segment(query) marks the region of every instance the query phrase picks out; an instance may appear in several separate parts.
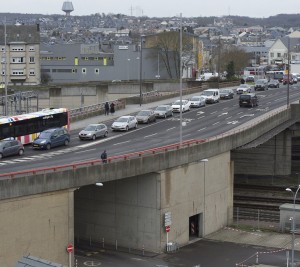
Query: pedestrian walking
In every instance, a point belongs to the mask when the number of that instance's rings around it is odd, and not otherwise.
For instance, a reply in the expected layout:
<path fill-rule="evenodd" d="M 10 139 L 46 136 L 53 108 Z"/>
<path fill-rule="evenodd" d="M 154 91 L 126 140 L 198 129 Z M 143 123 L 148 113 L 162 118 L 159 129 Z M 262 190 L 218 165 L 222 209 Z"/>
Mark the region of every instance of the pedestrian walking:
<path fill-rule="evenodd" d="M 110 113 L 113 115 L 115 111 L 115 104 L 112 102 L 110 105 Z"/>
<path fill-rule="evenodd" d="M 103 163 L 107 163 L 107 154 L 105 149 L 101 155 L 101 158 Z"/>
<path fill-rule="evenodd" d="M 105 115 L 109 115 L 109 108 L 110 110 L 109 104 L 107 101 L 105 104 Z"/>

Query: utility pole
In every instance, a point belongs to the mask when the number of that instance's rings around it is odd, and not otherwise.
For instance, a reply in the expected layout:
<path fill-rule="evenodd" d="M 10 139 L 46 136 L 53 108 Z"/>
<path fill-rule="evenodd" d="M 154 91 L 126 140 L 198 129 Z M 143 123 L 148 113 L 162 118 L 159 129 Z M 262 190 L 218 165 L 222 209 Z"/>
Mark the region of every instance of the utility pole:
<path fill-rule="evenodd" d="M 220 87 L 220 61 L 221 45 L 221 38 L 219 37 L 221 37 L 219 34 L 218 49 L 218 90 Z"/>

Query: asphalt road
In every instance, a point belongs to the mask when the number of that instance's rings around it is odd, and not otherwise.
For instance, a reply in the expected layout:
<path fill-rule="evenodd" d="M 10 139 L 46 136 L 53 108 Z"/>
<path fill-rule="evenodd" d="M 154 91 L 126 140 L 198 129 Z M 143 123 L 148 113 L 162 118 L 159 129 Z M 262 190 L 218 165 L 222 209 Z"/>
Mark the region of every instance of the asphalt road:
<path fill-rule="evenodd" d="M 93 142 L 87 141 L 82 142 L 78 138 L 78 130 L 72 131 L 71 144 L 67 147 L 60 147 L 52 149 L 49 151 L 39 151 L 33 150 L 30 146 L 26 146 L 25 153 L 22 157 L 15 156 L 1 160 L 0 165 L 0 173 L 7 173 L 13 171 L 18 171 L 66 164 L 98 159 L 101 153 L 105 148 L 108 152 L 108 156 L 120 155 L 180 142 L 179 137 L 180 115 L 175 113 L 173 117 L 166 119 L 161 119 L 156 122 L 151 124 L 139 125 L 138 129 L 127 132 L 114 132 L 110 131 L 108 137 L 103 139 L 99 139 Z M 272 89 L 257 92 L 259 99 L 259 106 L 252 108 L 243 108 L 239 107 L 237 94 L 232 100 L 223 100 L 219 103 L 206 105 L 206 107 L 191 109 L 193 110 L 183 113 L 182 120 L 186 125 L 182 127 L 182 140 L 203 139 L 207 139 L 226 132 L 242 125 L 281 106 L 285 106 L 287 102 L 286 86 L 283 86 L 279 89 Z M 290 103 L 300 99 L 300 85 L 290 86 Z M 109 120 L 105 122 L 109 127 L 113 121 Z"/>
<path fill-rule="evenodd" d="M 196 242 L 181 248 L 179 251 L 166 254 L 165 253 L 155 256 L 145 256 L 128 253 L 102 250 L 99 250 L 97 254 L 91 254 L 90 256 L 76 255 L 77 267 L 95 266 L 108 267 L 160 267 L 229 267 L 238 266 L 235 264 L 243 263 L 243 266 L 254 266 L 257 260 L 256 253 L 259 253 L 258 263 L 270 266 L 275 266 L 282 267 L 286 266 L 286 251 L 274 248 L 269 248 L 243 244 L 239 244 L 202 239 L 202 240 Z"/>

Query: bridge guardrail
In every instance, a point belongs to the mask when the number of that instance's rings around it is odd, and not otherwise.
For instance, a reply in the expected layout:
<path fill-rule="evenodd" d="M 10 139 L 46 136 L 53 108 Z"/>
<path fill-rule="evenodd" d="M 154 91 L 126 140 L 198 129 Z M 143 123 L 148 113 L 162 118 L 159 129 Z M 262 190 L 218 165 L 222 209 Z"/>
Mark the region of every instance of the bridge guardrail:
<path fill-rule="evenodd" d="M 99 164 L 107 164 L 115 161 L 126 160 L 130 158 L 136 158 L 141 157 L 145 155 L 149 155 L 168 151 L 180 149 L 180 148 L 198 144 L 207 141 L 204 139 L 202 140 L 191 140 L 185 141 L 180 144 L 180 143 L 173 144 L 155 148 L 137 152 L 121 155 L 112 156 L 107 158 L 107 163 L 102 163 L 101 159 L 86 161 L 76 163 L 68 164 L 57 166 L 50 167 L 40 168 L 29 170 L 20 171 L 8 173 L 0 174 L 0 177 L 16 178 L 19 176 L 24 176 L 33 175 L 41 173 L 45 173 L 59 171 L 66 169 L 76 169 L 77 167 L 84 166 Z"/>
<path fill-rule="evenodd" d="M 259 119 L 255 119 L 255 122 L 248 124 L 244 127 L 239 127 L 235 129 L 229 131 L 206 139 L 198 139 L 200 140 L 195 139 L 184 141 L 181 144 L 177 143 L 155 148 L 137 152 L 134 152 L 122 155 L 112 156 L 107 159 L 108 164 L 115 161 L 124 160 L 140 157 L 147 155 L 179 149 L 193 145 L 197 145 L 197 144 L 211 141 L 225 137 L 231 135 L 242 132 L 254 126 L 268 118 L 272 117 L 286 109 L 287 109 L 286 105 L 285 107 L 278 109 L 274 112 L 268 115 L 263 116 L 263 118 Z M 33 174 L 52 172 L 59 171 L 72 168 L 75 169 L 78 167 L 99 164 L 104 164 L 101 159 L 96 159 L 98 160 L 84 161 L 78 163 L 68 164 L 59 166 L 40 168 L 31 170 L 27 170 L 15 172 L 0 174 L 0 179 L 1 177 L 12 178 L 16 178 L 22 176 L 35 175 Z"/>

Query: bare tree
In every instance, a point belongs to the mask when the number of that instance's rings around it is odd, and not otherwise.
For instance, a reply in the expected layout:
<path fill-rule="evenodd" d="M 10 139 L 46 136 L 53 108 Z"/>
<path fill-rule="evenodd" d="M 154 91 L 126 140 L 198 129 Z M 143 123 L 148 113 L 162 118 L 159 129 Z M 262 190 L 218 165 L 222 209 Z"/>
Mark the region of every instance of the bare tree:
<path fill-rule="evenodd" d="M 154 36 L 147 37 L 147 48 L 155 48 L 156 50 L 151 57 L 159 54 L 160 57 L 165 67 L 167 72 L 170 79 L 179 78 L 180 72 L 180 67 L 184 68 L 183 67 L 187 65 L 192 61 L 195 62 L 195 57 L 196 58 L 193 44 L 194 36 L 190 34 L 183 32 L 182 39 L 182 66 L 180 66 L 180 31 L 168 31 L 170 32 L 165 32 L 158 34 Z"/>

